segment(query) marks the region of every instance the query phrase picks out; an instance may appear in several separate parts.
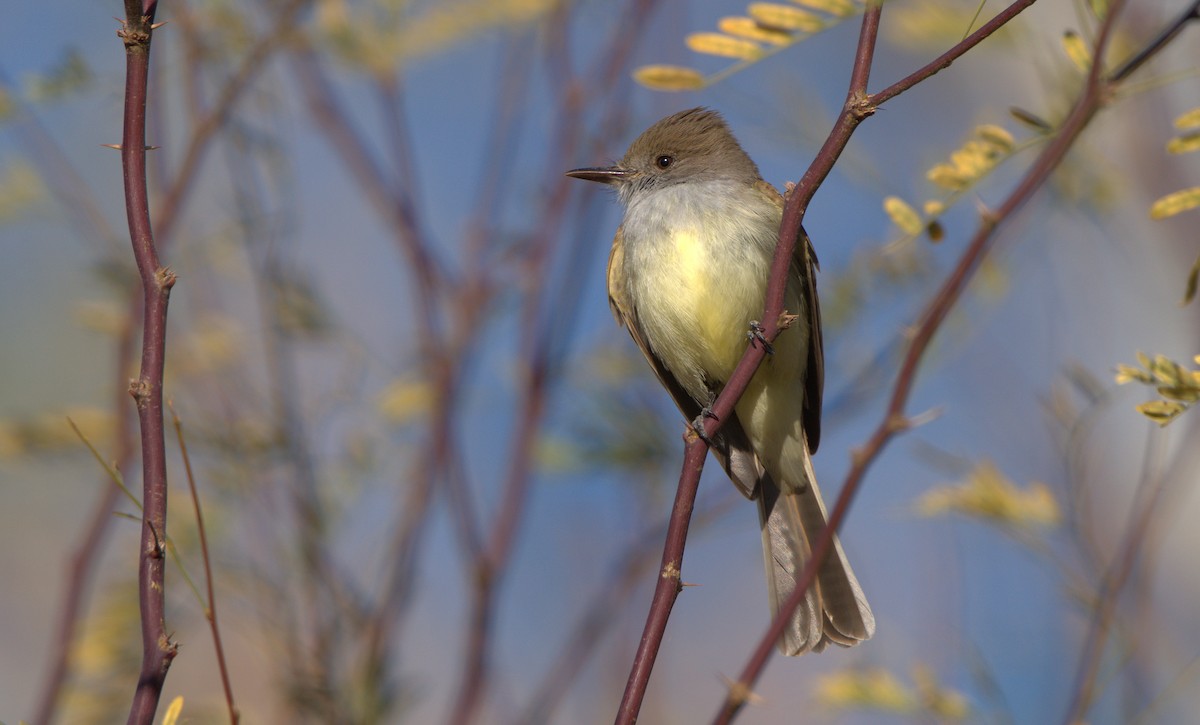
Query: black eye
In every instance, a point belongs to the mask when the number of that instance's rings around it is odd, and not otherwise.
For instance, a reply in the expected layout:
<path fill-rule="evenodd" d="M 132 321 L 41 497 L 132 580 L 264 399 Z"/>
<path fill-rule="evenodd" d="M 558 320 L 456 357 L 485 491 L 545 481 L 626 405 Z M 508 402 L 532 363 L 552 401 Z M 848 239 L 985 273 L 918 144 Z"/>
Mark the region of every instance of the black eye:
<path fill-rule="evenodd" d="M 662 155 L 657 158 L 655 162 L 657 166 L 661 169 L 665 169 L 671 166 L 674 161 L 674 157 L 667 155 Z"/>

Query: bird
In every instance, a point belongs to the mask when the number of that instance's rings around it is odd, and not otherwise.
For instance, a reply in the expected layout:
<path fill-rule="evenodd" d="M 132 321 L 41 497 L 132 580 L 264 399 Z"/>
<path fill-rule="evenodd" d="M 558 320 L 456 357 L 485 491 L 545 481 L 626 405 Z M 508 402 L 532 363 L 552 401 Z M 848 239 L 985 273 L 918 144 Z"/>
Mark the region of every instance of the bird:
<path fill-rule="evenodd" d="M 684 110 L 657 121 L 633 141 L 623 158 L 612 166 L 579 168 L 566 172 L 569 177 L 605 184 L 614 189 L 625 210 L 608 259 L 607 284 L 610 307 L 618 323 L 626 328 L 660 382 L 694 428 L 700 425 L 750 343 L 767 345 L 768 354 L 710 444 L 714 456 L 743 495 L 757 502 L 772 617 L 790 597 L 827 517 L 811 460 L 819 444 L 824 368 L 820 314 L 816 287 L 817 255 L 802 228 L 787 278 L 785 311 L 796 318 L 769 346 L 757 321 L 764 309 L 767 284 L 781 223 L 784 198 L 765 180 L 717 111 L 701 107 Z M 823 651 L 831 643 L 848 648 L 872 637 L 875 617 L 836 537 L 814 583 L 792 615 L 777 644 L 780 651 L 791 656 Z"/>

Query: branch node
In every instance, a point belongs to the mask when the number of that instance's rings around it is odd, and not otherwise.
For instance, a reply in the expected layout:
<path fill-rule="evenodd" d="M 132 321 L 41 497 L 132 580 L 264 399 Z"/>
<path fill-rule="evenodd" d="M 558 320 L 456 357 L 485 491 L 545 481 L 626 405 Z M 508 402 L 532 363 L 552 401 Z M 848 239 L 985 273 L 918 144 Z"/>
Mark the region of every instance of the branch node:
<path fill-rule="evenodd" d="M 851 465 L 852 469 L 858 469 L 864 466 L 866 457 L 866 453 L 863 446 L 859 446 L 851 449 L 850 454 Z"/>
<path fill-rule="evenodd" d="M 179 644 L 171 640 L 171 635 L 164 633 L 158 637 L 158 647 L 164 653 L 166 661 L 163 666 L 165 670 L 170 661 L 174 659 L 178 653 L 179 649 Z"/>
<path fill-rule="evenodd" d="M 151 393 L 151 386 L 148 379 L 143 377 L 139 378 L 131 378 L 129 385 L 129 394 L 134 398 L 136 405 L 139 410 L 143 410 L 147 404 Z"/>
<path fill-rule="evenodd" d="M 790 328 L 799 318 L 799 315 L 789 313 L 787 310 L 782 310 L 777 319 L 777 327 L 781 330 Z"/>
<path fill-rule="evenodd" d="M 764 701 L 762 697 L 753 691 L 750 685 L 743 681 L 735 681 L 723 677 L 729 692 L 728 698 L 729 702 L 740 708 L 743 704 L 757 705 L 761 705 Z"/>
<path fill-rule="evenodd" d="M 1000 216 L 982 201 L 977 199 L 976 206 L 980 217 L 981 225 L 990 229 L 996 227 L 1000 220 Z"/>
<path fill-rule="evenodd" d="M 154 278 L 160 293 L 166 296 L 177 281 L 177 275 L 168 267 L 160 267 L 155 271 Z"/>
<path fill-rule="evenodd" d="M 127 49 L 131 49 L 135 47 L 143 47 L 147 45 L 150 39 L 150 32 L 144 29 L 149 20 L 149 16 L 142 16 L 141 21 L 136 28 L 132 26 L 126 21 L 121 21 L 121 26 L 117 33 L 118 37 L 122 39 L 124 45 Z"/>
<path fill-rule="evenodd" d="M 889 417 L 887 424 L 888 433 L 897 433 L 905 431 L 915 426 L 915 421 L 902 414 L 895 414 Z"/>
<path fill-rule="evenodd" d="M 673 561 L 670 561 L 664 566 L 660 575 L 661 578 L 673 579 L 679 582 L 681 573 L 677 563 Z"/>
<path fill-rule="evenodd" d="M 856 121 L 860 122 L 866 118 L 872 116 L 877 111 L 878 105 L 872 101 L 870 96 L 861 90 L 856 90 L 847 100 L 846 105 L 846 109 L 849 113 Z"/>

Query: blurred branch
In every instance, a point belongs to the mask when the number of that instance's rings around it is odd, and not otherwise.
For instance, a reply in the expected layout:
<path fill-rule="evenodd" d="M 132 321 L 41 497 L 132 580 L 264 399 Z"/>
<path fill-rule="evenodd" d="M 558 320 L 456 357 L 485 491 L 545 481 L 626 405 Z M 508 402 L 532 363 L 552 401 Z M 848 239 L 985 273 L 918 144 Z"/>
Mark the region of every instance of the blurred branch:
<path fill-rule="evenodd" d="M 144 316 L 141 367 L 138 378 L 131 382 L 129 390 L 138 408 L 141 437 L 143 476 L 143 517 L 139 565 L 139 604 L 142 626 L 143 661 L 128 720 L 129 725 L 152 723 L 168 669 L 178 650 L 165 631 L 165 611 L 164 550 L 166 538 L 167 485 L 163 420 L 163 382 L 167 304 L 177 276 L 160 263 L 153 236 L 146 185 L 146 97 L 154 14 L 158 5 L 153 0 L 144 8 L 139 0 L 126 0 L 126 17 L 119 32 L 126 49 L 126 81 L 124 118 L 121 152 L 127 212 L 132 246 L 142 283 Z"/>
<path fill-rule="evenodd" d="M 1108 635 L 1113 625 L 1120 594 L 1134 571 L 1134 567 L 1166 487 L 1166 477 L 1161 474 L 1143 479 L 1140 489 L 1144 492 L 1142 506 L 1131 511 L 1125 533 L 1117 550 L 1117 555 L 1102 580 L 1097 594 L 1093 601 L 1088 630 L 1083 645 L 1072 691 L 1072 697 L 1063 721 L 1068 725 L 1080 722 L 1089 709 L 1097 691 L 1097 678 Z"/>
<path fill-rule="evenodd" d="M 409 595 L 435 487 L 457 454 L 452 435 L 452 423 L 459 390 L 459 366 L 445 340 L 446 333 L 439 322 L 439 303 L 450 284 L 447 275 L 435 261 L 430 243 L 418 225 L 411 191 L 417 180 L 408 172 L 409 142 L 399 116 L 399 86 L 393 81 L 382 81 L 378 88 L 385 103 L 393 159 L 404 167 L 396 169 L 397 183 L 389 183 L 362 134 L 356 129 L 325 74 L 313 49 L 306 46 L 293 53 L 291 65 L 303 90 L 309 110 L 357 182 L 367 201 L 392 231 L 414 279 L 411 304 L 416 317 L 423 372 L 431 378 L 435 393 L 428 442 L 423 448 L 426 453 L 413 464 L 413 479 L 390 550 L 391 567 L 383 578 L 382 593 L 367 628 L 367 670 L 376 678 L 384 676 L 384 657 Z"/>
<path fill-rule="evenodd" d="M 637 536 L 617 559 L 607 580 L 596 595 L 589 598 L 591 605 L 580 617 L 521 716 L 513 720 L 514 725 L 551 722 L 555 709 L 590 657 L 596 654 L 602 637 L 615 621 L 652 560 L 653 553 L 667 531 L 669 520 L 663 520 Z M 697 505 L 693 523 L 701 527 L 708 525 L 728 513 L 742 499 L 725 488 L 719 495 L 711 496 Z"/>
<path fill-rule="evenodd" d="M 33 722 L 39 725 L 48 725 L 54 720 L 70 668 L 70 656 L 84 607 L 86 594 L 103 550 L 103 544 L 110 529 L 113 511 L 122 489 L 106 478 L 83 531 L 71 554 L 65 577 L 66 588 L 59 606 L 55 640 L 50 652 L 50 668 L 37 699 L 38 703 Z M 118 384 L 115 390 L 114 414 L 117 425 L 115 435 L 116 447 L 113 468 L 121 470 L 134 454 L 132 419 L 127 413 L 127 391 Z M 131 326 L 126 326 L 117 342 L 117 370 L 121 373 L 131 368 L 133 354 Z"/>
<path fill-rule="evenodd" d="M 108 222 L 91 189 L 56 139 L 48 132 L 30 104 L 22 103 L 19 94 L 13 90 L 5 77 L 4 71 L 0 69 L 0 91 L 13 106 L 14 123 L 18 134 L 22 139 L 22 146 L 29 150 L 28 157 L 39 166 L 52 194 L 56 197 L 66 217 L 84 239 L 98 239 L 114 250 L 124 248 L 121 238 Z"/>
<path fill-rule="evenodd" d="M 158 213 L 159 237 L 166 243 L 172 239 L 175 226 L 182 213 L 184 201 L 197 177 L 210 142 L 224 125 L 234 107 L 254 79 L 267 68 L 270 57 L 292 40 L 300 11 L 308 6 L 308 0 L 287 0 L 280 9 L 273 26 L 250 44 L 250 50 L 218 93 L 214 102 L 193 128 L 173 182 L 165 191 Z M 145 0 L 155 6 L 158 0 Z"/>
<path fill-rule="evenodd" d="M 366 650 L 364 664 L 374 692 L 380 693 L 387 675 L 385 664 L 392 640 L 411 593 L 422 541 L 437 484 L 447 476 L 458 489 L 464 487 L 453 477 L 459 452 L 453 437 L 453 420 L 458 407 L 461 360 L 446 338 L 460 332 L 443 329 L 440 302 L 450 297 L 451 277 L 434 258 L 432 240 L 422 232 L 413 195 L 417 182 L 412 163 L 411 143 L 403 119 L 403 88 L 396 78 L 375 78 L 396 177 L 393 183 L 383 171 L 363 134 L 359 131 L 332 87 L 313 47 L 303 47 L 294 52 L 291 65 L 303 91 L 310 112 L 342 160 L 368 202 L 391 231 L 413 277 L 412 304 L 418 329 L 417 335 L 423 374 L 429 376 L 434 394 L 428 441 L 411 467 L 411 480 L 387 558 L 390 564 L 363 633 Z M 467 497 L 459 495 L 455 511 L 463 511 Z M 477 318 L 471 328 L 483 321 Z"/>
<path fill-rule="evenodd" d="M 1101 581 L 1098 592 L 1092 601 L 1092 610 L 1072 690 L 1072 697 L 1063 722 L 1069 725 L 1083 721 L 1097 693 L 1097 679 L 1109 632 L 1114 626 L 1117 606 L 1121 595 L 1134 572 L 1138 561 L 1150 544 L 1153 532 L 1151 525 L 1160 519 L 1158 514 L 1167 509 L 1165 502 L 1172 476 L 1156 468 L 1158 455 L 1164 446 L 1161 439 L 1162 433 L 1155 427 L 1147 432 L 1151 439 L 1146 448 L 1146 457 L 1139 487 L 1126 527 L 1113 559 Z"/>
<path fill-rule="evenodd" d="M 552 81 L 562 103 L 543 182 L 552 189 L 544 207 L 544 215 L 523 256 L 528 287 L 520 317 L 520 358 L 526 362 L 520 394 L 521 403 L 497 515 L 488 543 L 475 565 L 473 597 L 468 622 L 466 653 L 450 723 L 465 725 L 474 719 L 488 686 L 491 637 L 497 592 L 508 567 L 527 503 L 532 476 L 532 456 L 550 385 L 558 377 L 552 326 L 545 317 L 546 310 L 555 310 L 560 322 L 569 327 L 571 315 L 565 301 L 575 296 L 575 285 L 565 284 L 554 294 L 547 294 L 553 246 L 564 220 L 571 192 L 561 178 L 561 159 L 572 157 L 582 138 L 583 106 L 587 97 L 578 75 L 570 70 L 568 45 L 559 41 L 566 37 L 567 7 L 560 5 L 549 21 L 558 25 L 547 34 L 547 61 L 552 71 Z M 590 90 L 597 97 L 605 97 L 621 76 L 611 69 L 624 67 L 640 33 L 647 25 L 646 19 L 656 3 L 652 0 L 632 0 L 625 8 L 625 16 L 618 22 L 607 51 L 599 56 L 599 65 L 606 70 Z"/>
<path fill-rule="evenodd" d="M 1100 69 L 1115 17 L 1119 14 L 1122 0 L 1109 7 L 1093 56 L 1096 60 L 1080 95 L 1058 133 L 1034 162 L 1015 189 L 996 211 L 985 214 L 978 230 L 922 315 L 912 335 L 912 341 L 903 361 L 884 418 L 864 446 L 852 452 L 852 464 L 826 527 L 813 546 L 813 555 L 798 580 L 796 590 L 787 606 L 781 607 L 780 614 L 790 613 L 814 580 L 817 568 L 828 553 L 833 535 L 843 519 L 868 469 L 893 437 L 912 426 L 904 411 L 914 385 L 917 371 L 930 342 L 953 307 L 991 245 L 999 225 L 1013 216 L 1045 183 L 1106 99 L 1100 76 Z M 723 723 L 731 721 L 741 707 L 763 668 L 784 623 L 777 617 L 747 664 L 714 722 Z M 980 30 L 997 28 L 990 23 Z M 965 42 L 978 41 L 974 35 Z"/>

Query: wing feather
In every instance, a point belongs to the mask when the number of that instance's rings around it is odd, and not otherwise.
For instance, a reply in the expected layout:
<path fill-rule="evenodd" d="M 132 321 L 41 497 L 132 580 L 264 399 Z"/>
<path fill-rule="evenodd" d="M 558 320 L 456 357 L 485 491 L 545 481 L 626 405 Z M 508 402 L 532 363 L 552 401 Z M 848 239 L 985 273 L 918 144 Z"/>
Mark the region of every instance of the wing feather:
<path fill-rule="evenodd" d="M 810 453 L 815 453 L 819 445 L 824 373 L 823 344 L 819 303 L 816 286 L 816 274 L 819 264 L 809 237 L 802 226 L 800 236 L 793 252 L 793 261 L 790 272 L 791 282 L 801 299 L 809 336 L 807 348 L 807 363 L 805 367 L 805 395 L 802 408 L 802 421 Z M 755 186 L 761 193 L 772 201 L 782 211 L 786 202 L 775 187 L 764 180 L 759 180 Z"/>

